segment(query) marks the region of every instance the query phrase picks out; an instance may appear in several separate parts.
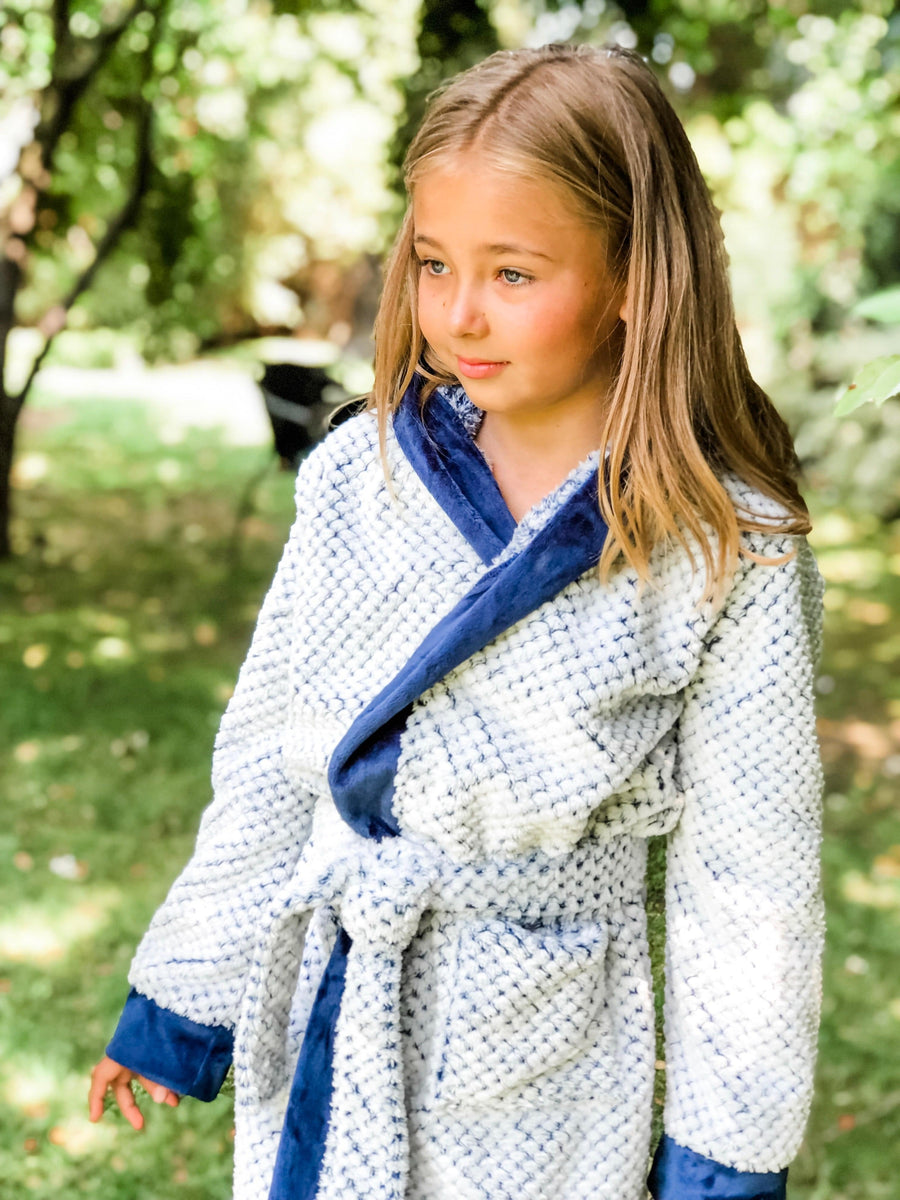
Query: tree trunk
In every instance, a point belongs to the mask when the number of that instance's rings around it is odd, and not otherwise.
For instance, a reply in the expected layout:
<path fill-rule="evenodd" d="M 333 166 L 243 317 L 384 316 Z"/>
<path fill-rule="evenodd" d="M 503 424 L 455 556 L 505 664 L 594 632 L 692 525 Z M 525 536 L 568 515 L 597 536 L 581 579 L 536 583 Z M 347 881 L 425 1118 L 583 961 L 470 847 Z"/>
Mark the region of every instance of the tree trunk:
<path fill-rule="evenodd" d="M 11 494 L 11 474 L 14 448 L 16 424 L 14 419 L 10 419 L 6 410 L 8 402 L 5 394 L 0 403 L 0 561 L 8 558 L 11 554 L 10 528 L 12 515 Z"/>
<path fill-rule="evenodd" d="M 21 277 L 21 270 L 18 263 L 7 257 L 1 257 L 0 262 L 0 561 L 11 555 L 10 535 L 11 509 L 11 476 L 17 419 L 20 408 L 18 398 L 9 395 L 6 386 L 6 357 L 9 335 L 14 319 L 14 301 Z"/>

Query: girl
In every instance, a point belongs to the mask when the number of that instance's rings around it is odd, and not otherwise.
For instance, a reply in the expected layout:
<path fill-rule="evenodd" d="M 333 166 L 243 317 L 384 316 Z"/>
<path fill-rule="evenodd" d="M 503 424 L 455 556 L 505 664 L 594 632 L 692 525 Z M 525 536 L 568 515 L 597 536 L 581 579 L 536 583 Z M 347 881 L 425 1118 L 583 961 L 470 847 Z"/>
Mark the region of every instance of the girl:
<path fill-rule="evenodd" d="M 213 803 L 202 822 L 196 851 L 137 950 L 125 1012 L 91 1087 L 94 1120 L 110 1087 L 134 1127 L 142 1124 L 128 1083 L 137 1075 L 158 1102 L 214 1097 L 233 1057 L 236 1083 L 236 1200 L 638 1200 L 646 1194 L 655 1051 L 643 897 L 646 837 L 668 832 L 665 1131 L 649 1183 L 657 1200 L 784 1196 L 786 1167 L 799 1145 L 810 1099 L 819 991 L 818 773 L 811 696 L 821 599 L 788 431 L 747 371 L 732 313 L 717 217 L 682 128 L 641 58 L 619 49 L 551 46 L 495 55 L 438 94 L 406 159 L 410 206 L 390 260 L 377 327 L 376 379 L 368 411 L 336 430 L 305 460 L 297 480 L 298 516 L 215 747 Z"/>

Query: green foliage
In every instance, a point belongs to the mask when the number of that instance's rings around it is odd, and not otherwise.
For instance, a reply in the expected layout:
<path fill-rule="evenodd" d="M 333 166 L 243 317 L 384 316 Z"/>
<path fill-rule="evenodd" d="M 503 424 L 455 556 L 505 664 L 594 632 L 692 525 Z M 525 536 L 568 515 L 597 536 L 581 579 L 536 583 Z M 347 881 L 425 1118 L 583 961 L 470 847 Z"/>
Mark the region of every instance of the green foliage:
<path fill-rule="evenodd" d="M 851 383 L 839 398 L 835 408 L 835 416 L 843 418 L 867 402 L 879 407 L 887 401 L 900 395 L 900 354 L 881 355 L 869 361 L 854 377 Z M 900 323 L 900 286 L 879 292 L 860 301 L 854 307 L 852 315 L 888 325 Z"/>
<path fill-rule="evenodd" d="M 900 1014 L 893 949 L 900 935 L 900 822 L 896 802 L 900 763 L 900 685 L 895 666 L 900 645 L 900 522 L 886 525 L 871 516 L 851 518 L 815 503 L 813 543 L 826 579 L 826 652 L 819 679 L 820 733 L 826 770 L 824 869 L 828 923 L 825 987 L 816 1097 L 807 1140 L 789 1178 L 791 1200 L 885 1200 L 896 1190 L 897 1146 L 900 1135 Z"/>
<path fill-rule="evenodd" d="M 854 316 L 886 324 L 900 324 L 900 285 L 874 294 L 865 298 L 857 303 L 852 310 Z"/>
<path fill-rule="evenodd" d="M 404 117 L 393 140 L 390 157 L 398 169 L 422 118 L 427 96 L 445 80 L 481 60 L 499 48 L 498 36 L 489 14 L 489 4 L 475 0 L 449 5 L 438 0 L 424 0 L 420 11 L 417 43 L 418 67 L 400 84 L 404 100 Z"/>
<path fill-rule="evenodd" d="M 16 300 L 19 322 L 35 323 L 62 297 L 91 261 L 95 247 L 134 186 L 138 124 L 143 103 L 153 104 L 149 176 L 140 212 L 91 290 L 70 315 L 73 327 L 100 325 L 134 328 L 150 355 L 184 356 L 203 342 L 241 334 L 258 326 L 290 328 L 303 321 L 303 274 L 317 258 L 347 259 L 379 248 L 394 201 L 387 182 L 386 148 L 401 101 L 394 80 L 412 64 L 413 3 L 278 4 L 236 0 L 226 8 L 212 0 L 160 0 L 136 6 L 72 4 L 67 41 L 57 43 L 49 0 L 38 6 L 6 6 L 0 21 L 4 55 L 0 69 L 0 119 L 14 113 L 22 126 L 31 104 L 54 110 L 47 88 L 49 63 L 61 57 L 66 75 L 121 22 L 137 11 L 94 73 L 71 115 L 54 157 L 51 180 L 39 206 L 25 286 Z M 15 180 L 0 201 L 15 201 Z"/>
<path fill-rule="evenodd" d="M 839 400 L 835 408 L 835 415 L 841 418 L 865 403 L 873 403 L 878 406 L 900 394 L 900 355 L 889 355 L 872 360 L 859 372 Z"/>

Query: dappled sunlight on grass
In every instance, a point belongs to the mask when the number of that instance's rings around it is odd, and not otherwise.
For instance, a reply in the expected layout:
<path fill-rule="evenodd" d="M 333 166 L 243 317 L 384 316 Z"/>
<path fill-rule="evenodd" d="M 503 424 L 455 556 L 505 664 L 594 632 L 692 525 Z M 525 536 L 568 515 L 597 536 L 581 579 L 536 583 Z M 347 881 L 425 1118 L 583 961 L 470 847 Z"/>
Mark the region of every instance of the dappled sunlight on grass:
<path fill-rule="evenodd" d="M 57 1099 L 60 1083 L 59 1074 L 47 1064 L 31 1060 L 23 1061 L 18 1055 L 4 1061 L 1 1073 L 3 1098 L 27 1116 L 44 1117 L 48 1115 L 51 1101 Z"/>
<path fill-rule="evenodd" d="M 872 873 L 867 875 L 857 871 L 851 871 L 845 874 L 842 881 L 842 891 L 846 899 L 856 904 L 862 904 L 879 909 L 892 910 L 895 917 L 900 916 L 900 880 L 879 879 L 877 864 L 873 864 Z"/>
<path fill-rule="evenodd" d="M 121 902 L 122 894 L 119 889 L 104 887 L 82 890 L 77 899 L 41 905 L 27 903 L 5 909 L 4 918 L 0 922 L 0 968 L 4 961 L 46 964 L 62 960 L 74 944 L 93 936 L 106 924 Z"/>
<path fill-rule="evenodd" d="M 211 1106 L 187 1103 L 177 1112 L 161 1113 L 144 1097 L 147 1128 L 138 1138 L 114 1110 L 97 1126 L 89 1125 L 85 1109 L 89 1067 L 102 1053 L 126 993 L 128 961 L 149 917 L 190 852 L 200 813 L 209 799 L 209 760 L 213 737 L 293 514 L 292 478 L 274 471 L 257 487 L 252 514 L 238 523 L 238 497 L 269 451 L 224 446 L 212 435 L 188 434 L 181 443 L 162 446 L 147 415 L 136 404 L 117 408 L 114 435 L 109 402 L 69 406 L 35 435 L 23 434 L 16 497 L 16 560 L 0 565 L 0 656 L 4 665 L 4 702 L 0 711 L 0 770 L 4 819 L 0 847 L 0 1197 L 81 1195 L 89 1200 L 222 1200 L 229 1194 L 231 1103 L 227 1096 Z"/>

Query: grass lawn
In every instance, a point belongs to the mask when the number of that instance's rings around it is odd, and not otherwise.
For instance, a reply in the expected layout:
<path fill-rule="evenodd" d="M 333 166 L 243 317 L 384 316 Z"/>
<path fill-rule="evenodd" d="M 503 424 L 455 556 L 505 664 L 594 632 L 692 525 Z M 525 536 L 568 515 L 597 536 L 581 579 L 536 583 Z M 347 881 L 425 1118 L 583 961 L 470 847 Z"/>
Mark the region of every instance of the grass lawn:
<path fill-rule="evenodd" d="M 0 827 L 0 1200 L 78 1196 L 107 1200 L 222 1200 L 230 1194 L 231 1112 L 227 1096 L 210 1106 L 187 1100 L 176 1113 L 147 1104 L 147 1128 L 139 1137 L 112 1111 L 95 1127 L 84 1115 L 88 1070 L 104 1046 L 126 991 L 125 974 L 135 942 L 191 847 L 199 815 L 208 800 L 209 759 L 214 734 L 292 516 L 292 480 L 273 471 L 258 485 L 253 512 L 235 528 L 242 489 L 267 458 L 266 448 L 229 448 L 204 431 L 177 445 L 164 444 L 141 406 L 103 401 L 60 404 L 38 396 L 20 442 L 15 561 L 0 566 L 0 802 L 5 819 Z M 825 864 L 830 913 L 825 1006 L 817 1099 L 806 1143 L 791 1173 L 790 1200 L 878 1200 L 896 1197 L 900 1165 L 900 817 L 896 802 L 900 772 L 900 620 L 900 532 L 842 514 L 824 513 L 815 540 L 829 582 L 828 649 L 822 672 L 823 743 L 828 765 Z"/>

